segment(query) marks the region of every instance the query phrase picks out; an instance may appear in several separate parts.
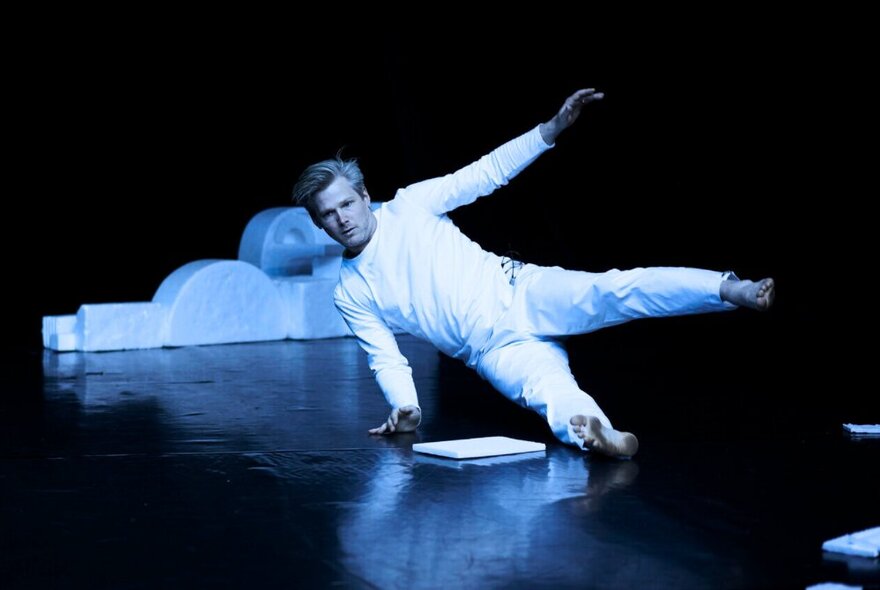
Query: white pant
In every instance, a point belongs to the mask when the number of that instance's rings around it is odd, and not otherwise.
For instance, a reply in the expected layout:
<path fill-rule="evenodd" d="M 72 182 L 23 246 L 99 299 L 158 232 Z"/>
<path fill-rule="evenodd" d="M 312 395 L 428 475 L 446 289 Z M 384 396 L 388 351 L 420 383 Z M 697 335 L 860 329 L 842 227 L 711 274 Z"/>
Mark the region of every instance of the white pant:
<path fill-rule="evenodd" d="M 693 314 L 734 309 L 734 305 L 721 301 L 719 293 L 723 273 L 699 269 L 660 267 L 592 273 L 526 264 L 517 275 L 511 307 L 497 322 L 492 335 L 475 367 L 479 374 L 508 398 L 539 413 L 546 419 L 556 437 L 564 442 L 583 448 L 583 441 L 576 436 L 569 422 L 571 417 L 578 414 L 598 417 L 604 425 L 611 427 L 611 422 L 590 395 L 580 390 L 570 370 L 567 352 L 558 337 L 586 333 L 639 318 Z"/>

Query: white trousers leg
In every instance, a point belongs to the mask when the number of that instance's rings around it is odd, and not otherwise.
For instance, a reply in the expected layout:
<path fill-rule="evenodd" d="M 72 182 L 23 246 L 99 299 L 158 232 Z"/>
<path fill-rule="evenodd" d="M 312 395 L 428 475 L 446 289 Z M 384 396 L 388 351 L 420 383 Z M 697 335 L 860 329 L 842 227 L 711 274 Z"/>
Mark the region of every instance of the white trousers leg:
<path fill-rule="evenodd" d="M 527 265 L 517 277 L 512 306 L 496 325 L 493 335 L 476 365 L 478 372 L 506 397 L 543 415 L 556 437 L 563 442 L 582 447 L 584 442 L 575 435 L 568 421 L 575 415 L 597 416 L 604 425 L 611 427 L 611 422 L 592 397 L 580 389 L 571 373 L 566 352 L 558 337 L 584 333 L 636 319 L 702 313 L 735 309 L 734 305 L 721 301 L 719 292 L 723 273 L 699 269 L 659 267 L 594 273 Z"/>
<path fill-rule="evenodd" d="M 528 265 L 517 279 L 513 304 L 505 320 L 514 330 L 524 331 L 533 336 L 562 336 L 585 333 L 638 318 L 663 317 L 729 310 L 736 307 L 719 299 L 722 273 L 700 269 L 668 267 L 638 268 L 626 271 L 612 270 L 600 274 Z"/>
<path fill-rule="evenodd" d="M 592 397 L 580 389 L 570 371 L 567 352 L 561 343 L 553 340 L 530 340 L 511 343 L 492 351 L 482 357 L 477 367 L 478 372 L 500 392 L 513 401 L 538 413 L 547 421 L 556 437 L 565 443 L 583 447 L 583 441 L 576 436 L 569 422 L 571 417 L 578 414 L 598 417 L 607 426 L 611 427 L 611 422 Z"/>

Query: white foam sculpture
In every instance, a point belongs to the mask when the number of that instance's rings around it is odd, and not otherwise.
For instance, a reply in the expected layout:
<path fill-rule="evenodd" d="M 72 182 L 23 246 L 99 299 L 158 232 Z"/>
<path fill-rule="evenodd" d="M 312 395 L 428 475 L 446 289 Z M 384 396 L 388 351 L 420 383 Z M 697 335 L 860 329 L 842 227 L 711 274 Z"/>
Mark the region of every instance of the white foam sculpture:
<path fill-rule="evenodd" d="M 326 338 L 350 336 L 351 332 L 335 308 L 332 297 L 341 264 L 342 247 L 314 225 L 303 207 L 284 207 L 265 210 L 254 216 L 247 225 L 240 242 L 238 260 L 199 260 L 187 263 L 170 274 L 161 284 L 150 302 L 83 304 L 75 315 L 44 316 L 42 330 L 44 347 L 56 351 L 103 351 L 277 340 Z"/>

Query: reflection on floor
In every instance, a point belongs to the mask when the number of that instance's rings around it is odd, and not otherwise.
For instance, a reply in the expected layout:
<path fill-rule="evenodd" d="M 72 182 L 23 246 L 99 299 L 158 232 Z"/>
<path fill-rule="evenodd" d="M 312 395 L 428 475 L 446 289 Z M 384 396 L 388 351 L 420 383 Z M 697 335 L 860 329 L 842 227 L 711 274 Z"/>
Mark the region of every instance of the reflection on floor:
<path fill-rule="evenodd" d="M 0 587 L 501 588 L 802 588 L 825 580 L 870 585 L 880 582 L 878 560 L 836 557 L 820 551 L 822 540 L 880 524 L 877 439 L 852 440 L 833 426 L 839 415 L 804 410 L 801 429 L 784 396 L 762 406 L 759 418 L 738 423 L 756 399 L 769 400 L 774 382 L 755 386 L 739 398 L 732 394 L 754 375 L 717 377 L 716 367 L 679 374 L 668 358 L 621 361 L 593 382 L 609 390 L 617 382 L 612 417 L 641 435 L 642 451 L 631 461 L 604 460 L 556 443 L 540 418 L 502 399 L 467 369 L 411 337 L 401 337 L 401 348 L 412 364 L 425 418 L 419 433 L 389 437 L 366 435 L 388 413 L 363 356 L 353 339 L 162 349 L 113 353 L 44 353 L 41 376 L 17 378 L 0 415 Z M 452 461 L 412 453 L 413 442 L 496 435 L 546 442 L 548 451 L 496 460 Z M 685 400 L 702 420 L 675 418 Z M 601 357 L 602 340 L 585 360 L 575 372 Z M 673 401 L 665 406 L 645 394 L 646 388 Z"/>

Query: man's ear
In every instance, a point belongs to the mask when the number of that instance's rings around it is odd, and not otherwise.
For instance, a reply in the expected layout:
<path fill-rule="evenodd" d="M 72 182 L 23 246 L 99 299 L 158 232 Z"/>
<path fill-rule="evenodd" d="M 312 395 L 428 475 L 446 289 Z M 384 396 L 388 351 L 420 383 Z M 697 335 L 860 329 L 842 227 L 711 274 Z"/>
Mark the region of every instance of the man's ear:
<path fill-rule="evenodd" d="M 371 201 L 369 194 L 365 186 L 362 193 L 362 197 L 365 200 L 367 205 L 370 205 Z"/>

